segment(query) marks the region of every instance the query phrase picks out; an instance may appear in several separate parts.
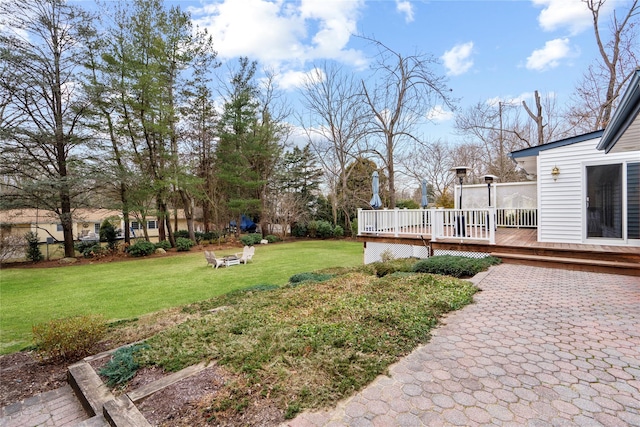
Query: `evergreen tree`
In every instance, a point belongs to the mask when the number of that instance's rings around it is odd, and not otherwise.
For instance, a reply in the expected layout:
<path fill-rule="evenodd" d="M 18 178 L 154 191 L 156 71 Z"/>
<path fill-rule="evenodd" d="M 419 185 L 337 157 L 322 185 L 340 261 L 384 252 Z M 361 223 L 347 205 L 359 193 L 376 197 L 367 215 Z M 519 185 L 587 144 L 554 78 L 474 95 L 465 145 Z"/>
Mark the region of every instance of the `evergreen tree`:
<path fill-rule="evenodd" d="M 40 261 L 44 258 L 41 252 L 39 245 L 38 237 L 37 233 L 31 232 L 27 232 L 25 235 L 25 239 L 27 242 L 27 247 L 26 256 L 27 260 L 34 262 Z"/>
<path fill-rule="evenodd" d="M 256 71 L 256 62 L 242 57 L 239 62 L 239 69 L 232 77 L 230 89 L 218 126 L 219 140 L 216 147 L 215 160 L 216 174 L 229 215 L 240 223 L 242 214 L 255 218 L 260 217 L 266 206 L 268 184 L 274 172 L 276 163 L 282 149 L 280 141 L 280 124 L 273 120 L 267 105 L 259 103 L 259 90 L 253 81 Z"/>

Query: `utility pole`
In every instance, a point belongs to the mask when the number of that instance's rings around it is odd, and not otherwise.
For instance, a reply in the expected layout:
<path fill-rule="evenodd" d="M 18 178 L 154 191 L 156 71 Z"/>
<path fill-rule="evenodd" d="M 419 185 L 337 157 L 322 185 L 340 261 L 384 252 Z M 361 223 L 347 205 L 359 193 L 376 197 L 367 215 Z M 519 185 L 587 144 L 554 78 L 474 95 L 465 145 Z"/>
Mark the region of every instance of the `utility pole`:
<path fill-rule="evenodd" d="M 504 155 L 503 138 L 503 130 L 502 107 L 502 103 L 503 102 L 499 101 L 499 123 L 500 127 L 499 132 L 499 145 L 500 143 L 499 152 L 500 157 L 499 162 L 499 170 L 500 178 L 504 181 L 503 159 Z"/>

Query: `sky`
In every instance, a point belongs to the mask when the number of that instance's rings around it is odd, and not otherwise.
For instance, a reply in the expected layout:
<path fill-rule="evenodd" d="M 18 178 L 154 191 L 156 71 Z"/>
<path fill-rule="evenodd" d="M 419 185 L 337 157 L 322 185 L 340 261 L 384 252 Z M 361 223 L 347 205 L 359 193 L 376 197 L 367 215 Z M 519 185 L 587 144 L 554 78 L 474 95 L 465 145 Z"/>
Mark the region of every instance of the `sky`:
<path fill-rule="evenodd" d="M 354 73 L 363 73 L 371 64 L 371 47 L 355 34 L 375 38 L 401 54 L 423 53 L 437 58 L 440 63 L 434 67 L 434 71 L 447 77 L 453 96 L 459 99 L 459 111 L 479 102 L 520 102 L 524 99 L 531 105 L 534 90 L 556 97 L 560 106 L 565 104 L 584 70 L 598 57 L 590 12 L 581 0 L 415 0 L 206 0 L 194 1 L 178 0 L 173 2 L 190 12 L 195 23 L 211 33 L 220 61 L 233 61 L 241 55 L 258 60 L 261 66 L 276 70 L 279 85 L 295 97 L 295 92 L 306 72 L 326 60 L 333 60 Z M 426 131 L 428 138 L 454 141 L 453 113 L 439 104 L 424 114 L 432 120 Z M 631 0 L 607 0 L 601 19 L 607 29 L 613 9 L 627 9 Z"/>

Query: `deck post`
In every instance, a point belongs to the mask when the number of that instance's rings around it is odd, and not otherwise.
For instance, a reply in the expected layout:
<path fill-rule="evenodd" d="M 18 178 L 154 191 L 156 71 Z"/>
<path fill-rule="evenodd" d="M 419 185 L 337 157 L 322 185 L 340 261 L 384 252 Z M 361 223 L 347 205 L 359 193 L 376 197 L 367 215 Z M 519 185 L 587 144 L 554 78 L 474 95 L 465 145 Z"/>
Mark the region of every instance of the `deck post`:
<path fill-rule="evenodd" d="M 489 242 L 491 245 L 495 245 L 496 233 L 495 219 L 496 209 L 495 207 L 490 207 L 488 208 L 489 212 L 489 216 L 488 214 L 489 220 L 488 226 L 489 236 Z"/>
<path fill-rule="evenodd" d="M 363 222 L 364 222 L 361 214 L 362 212 L 362 208 L 358 208 L 357 211 L 358 224 L 357 235 L 361 235 L 362 234 L 363 226 Z"/>
<path fill-rule="evenodd" d="M 394 236 L 397 237 L 399 236 L 399 208 L 396 207 L 394 210 L 394 216 L 393 214 L 394 222 Z"/>
<path fill-rule="evenodd" d="M 441 210 L 431 209 L 431 219 L 432 223 L 431 238 L 432 241 L 437 241 L 439 234 L 440 236 L 443 219 L 443 215 L 438 215 L 443 213 Z"/>

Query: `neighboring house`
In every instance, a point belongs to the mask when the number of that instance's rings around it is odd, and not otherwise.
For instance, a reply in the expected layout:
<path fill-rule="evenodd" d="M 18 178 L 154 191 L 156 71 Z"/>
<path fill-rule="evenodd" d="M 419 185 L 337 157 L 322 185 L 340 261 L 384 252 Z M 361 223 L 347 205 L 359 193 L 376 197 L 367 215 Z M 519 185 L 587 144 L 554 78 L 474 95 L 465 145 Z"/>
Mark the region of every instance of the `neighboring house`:
<path fill-rule="evenodd" d="M 15 209 L 11 210 L 0 211 L 0 232 L 2 237 L 11 234 L 22 236 L 29 231 L 36 232 L 41 243 L 47 242 L 47 238 L 51 238 L 55 241 L 62 242 L 63 238 L 62 226 L 57 215 L 50 211 L 31 209 Z M 100 209 L 78 209 L 73 212 L 73 232 L 74 240 L 98 240 L 100 226 L 105 219 L 118 217 L 116 228 L 122 229 L 124 225 L 122 218 L 122 213 L 114 210 Z M 130 222 L 132 237 L 144 237 L 142 224 L 132 215 Z M 155 217 L 147 218 L 147 230 L 150 238 L 158 238 L 158 223 Z M 178 229 L 187 230 L 187 225 L 183 210 L 178 210 Z"/>
<path fill-rule="evenodd" d="M 594 132 L 509 153 L 519 166 L 529 173 L 537 175 L 538 193 L 538 242 L 548 242 L 640 246 L 640 115 L 640 70 L 637 70 L 606 130 Z"/>

